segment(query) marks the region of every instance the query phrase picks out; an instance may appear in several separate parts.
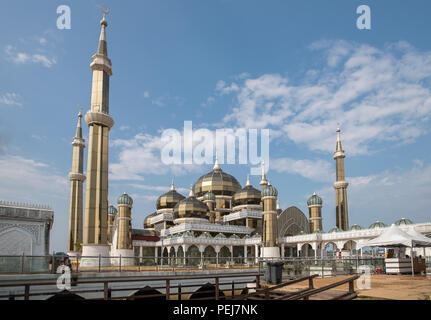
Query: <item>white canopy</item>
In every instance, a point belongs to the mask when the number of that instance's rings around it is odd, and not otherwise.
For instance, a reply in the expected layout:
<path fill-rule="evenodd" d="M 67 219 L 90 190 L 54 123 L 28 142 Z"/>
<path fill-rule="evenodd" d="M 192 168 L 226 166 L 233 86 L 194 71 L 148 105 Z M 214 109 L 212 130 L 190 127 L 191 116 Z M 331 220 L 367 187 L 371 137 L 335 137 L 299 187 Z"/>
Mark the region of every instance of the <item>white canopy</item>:
<path fill-rule="evenodd" d="M 415 234 L 410 234 L 402 230 L 396 225 L 392 224 L 386 231 L 379 236 L 366 242 L 361 245 L 361 247 L 367 247 L 365 246 L 374 247 L 426 247 L 431 246 L 431 239 L 427 238 L 419 233 L 419 235 Z M 415 229 L 414 232 L 418 232 Z"/>
<path fill-rule="evenodd" d="M 406 233 L 413 237 L 419 240 L 421 240 L 425 242 L 431 242 L 431 238 L 429 238 L 417 231 L 414 227 L 415 226 L 411 226 Z M 426 246 L 428 246 L 427 244 Z"/>

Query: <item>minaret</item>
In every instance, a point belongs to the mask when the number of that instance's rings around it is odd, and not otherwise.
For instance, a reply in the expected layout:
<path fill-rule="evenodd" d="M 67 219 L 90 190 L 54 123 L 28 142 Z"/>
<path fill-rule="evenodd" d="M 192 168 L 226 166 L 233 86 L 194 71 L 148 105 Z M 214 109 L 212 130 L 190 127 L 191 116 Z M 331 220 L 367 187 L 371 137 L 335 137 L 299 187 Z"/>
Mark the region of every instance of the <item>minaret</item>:
<path fill-rule="evenodd" d="M 345 154 L 342 148 L 340 134 L 340 130 L 341 129 L 337 128 L 337 141 L 336 150 L 334 154 L 334 158 L 336 162 L 336 181 L 333 186 L 336 192 L 336 225 L 339 229 L 344 230 L 349 230 L 348 213 L 347 190 L 348 184 L 345 180 L 344 163 Z"/>
<path fill-rule="evenodd" d="M 116 226 L 116 220 L 118 211 L 117 210 L 113 205 L 110 205 L 108 209 L 108 227 L 107 234 L 108 244 L 112 244 L 113 236 Z"/>
<path fill-rule="evenodd" d="M 82 136 L 82 130 L 81 121 L 82 115 L 79 111 L 76 133 L 72 143 L 73 147 L 72 171 L 69 173 L 69 177 L 71 184 L 69 218 L 69 226 L 68 249 L 67 249 L 69 256 L 75 256 L 82 251 L 82 240 L 83 206 L 83 184 L 86 177 L 83 173 L 83 166 L 85 142 Z"/>
<path fill-rule="evenodd" d="M 276 207 L 278 192 L 275 187 L 272 186 L 268 180 L 267 183 L 261 193 L 262 197 L 263 207 L 263 219 L 264 223 L 263 230 L 263 245 L 261 255 L 261 257 L 266 258 L 273 258 L 280 257 L 280 252 L 278 246 L 277 212 L 277 205 Z"/>
<path fill-rule="evenodd" d="M 113 265 L 119 265 L 121 260 L 121 266 L 126 266 L 135 265 L 134 254 L 132 244 L 132 213 L 133 199 L 125 192 L 118 198 L 117 203 L 118 207 L 117 228 L 116 233 L 117 233 L 115 249 L 111 255 L 117 257 L 122 257 L 120 258 L 114 258 L 111 260 Z"/>
<path fill-rule="evenodd" d="M 90 65 L 93 75 L 92 83 L 91 106 L 91 110 L 86 113 L 85 120 L 89 127 L 89 135 L 87 169 L 86 201 L 85 208 L 84 237 L 83 256 L 109 256 L 109 248 L 107 239 L 108 217 L 108 139 L 109 131 L 114 124 L 113 120 L 109 114 L 109 78 L 112 74 L 111 67 L 111 61 L 107 55 L 106 30 L 107 24 L 104 13 L 101 23 L 101 30 L 97 53 L 92 56 L 92 61 Z M 84 259 L 80 265 L 91 265 L 98 262 L 98 260 Z M 102 259 L 108 264 L 109 260 Z"/>
<path fill-rule="evenodd" d="M 321 198 L 314 192 L 312 196 L 307 200 L 307 204 L 309 209 L 309 219 L 310 233 L 312 233 L 316 231 L 323 231 L 322 224 L 322 206 L 323 202 Z"/>

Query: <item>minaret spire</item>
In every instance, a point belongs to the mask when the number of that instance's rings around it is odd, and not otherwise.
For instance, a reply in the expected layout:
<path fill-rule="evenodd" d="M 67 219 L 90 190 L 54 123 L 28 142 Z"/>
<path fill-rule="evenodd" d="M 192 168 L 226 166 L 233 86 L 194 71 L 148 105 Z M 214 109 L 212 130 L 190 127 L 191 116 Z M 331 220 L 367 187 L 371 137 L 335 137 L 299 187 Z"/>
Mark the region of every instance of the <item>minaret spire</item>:
<path fill-rule="evenodd" d="M 213 169 L 213 171 L 220 171 L 221 169 L 219 165 L 218 155 L 216 152 L 216 158 L 215 163 Z"/>
<path fill-rule="evenodd" d="M 92 57 L 92 61 L 90 65 L 93 75 L 92 80 L 91 103 L 91 109 L 85 114 L 85 120 L 89 127 L 89 135 L 87 169 L 87 177 L 85 207 L 84 236 L 83 256 L 109 256 L 109 248 L 107 239 L 108 217 L 108 158 L 109 132 L 114 124 L 113 118 L 109 115 L 109 81 L 112 74 L 112 65 L 110 60 L 107 55 L 106 26 L 107 28 L 106 15 L 109 11 L 102 9 L 104 15 L 101 21 L 101 31 L 97 51 Z M 86 266 L 92 266 L 99 262 L 91 258 L 81 259 L 81 265 Z M 109 259 L 102 259 L 102 265 L 110 265 Z"/>
<path fill-rule="evenodd" d="M 347 193 L 348 182 L 345 179 L 344 161 L 345 155 L 344 150 L 342 149 L 340 133 L 340 129 L 338 126 L 337 131 L 337 139 L 336 150 L 334 154 L 334 158 L 336 162 L 336 181 L 333 186 L 336 192 L 336 225 L 339 229 L 344 230 L 349 230 L 348 214 Z"/>
<path fill-rule="evenodd" d="M 260 183 L 259 183 L 262 188 L 263 189 L 266 184 L 267 186 L 268 182 L 266 177 L 265 168 L 265 164 L 263 159 L 262 158 L 261 166 L 262 170 L 262 174 Z"/>
<path fill-rule="evenodd" d="M 250 175 L 247 175 L 247 179 L 245 187 L 246 186 L 251 186 L 250 179 Z"/>
<path fill-rule="evenodd" d="M 170 191 L 175 191 L 174 178 L 172 178 L 171 186 Z"/>
<path fill-rule="evenodd" d="M 69 174 L 69 178 L 71 183 L 70 201 L 69 212 L 69 224 L 68 247 L 69 255 L 76 256 L 81 251 L 83 222 L 83 184 L 86 177 L 83 173 L 83 165 L 84 155 L 85 141 L 82 136 L 81 120 L 82 116 L 81 111 L 78 114 L 78 121 L 75 136 L 72 143 L 73 149 L 72 170 Z"/>

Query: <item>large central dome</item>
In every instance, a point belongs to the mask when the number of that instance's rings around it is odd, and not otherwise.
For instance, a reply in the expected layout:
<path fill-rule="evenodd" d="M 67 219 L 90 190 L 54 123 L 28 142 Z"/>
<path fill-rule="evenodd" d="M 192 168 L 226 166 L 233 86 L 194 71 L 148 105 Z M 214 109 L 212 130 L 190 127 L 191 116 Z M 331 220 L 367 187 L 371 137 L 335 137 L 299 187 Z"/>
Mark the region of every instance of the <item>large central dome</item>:
<path fill-rule="evenodd" d="M 221 195 L 232 196 L 241 189 L 241 185 L 239 183 L 236 178 L 229 174 L 222 171 L 218 163 L 217 158 L 214 167 L 212 171 L 200 177 L 196 182 L 193 187 L 194 194 L 198 197 L 203 196 L 206 192 L 210 191 L 216 195 Z"/>

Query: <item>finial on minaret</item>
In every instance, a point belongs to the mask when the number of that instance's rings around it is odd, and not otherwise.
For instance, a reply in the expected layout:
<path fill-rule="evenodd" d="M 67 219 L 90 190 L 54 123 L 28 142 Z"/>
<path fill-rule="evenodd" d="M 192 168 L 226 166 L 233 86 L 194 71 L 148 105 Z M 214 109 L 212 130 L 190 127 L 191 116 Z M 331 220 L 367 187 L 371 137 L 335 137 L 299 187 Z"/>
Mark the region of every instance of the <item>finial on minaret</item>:
<path fill-rule="evenodd" d="M 80 110 L 78 114 L 78 119 L 76 131 L 75 138 L 83 140 L 82 139 L 82 126 L 81 124 L 82 114 L 81 112 L 83 108 L 81 107 L 83 106 L 78 105 L 78 109 Z"/>
<path fill-rule="evenodd" d="M 343 151 L 342 148 L 341 142 L 340 131 L 339 123 L 337 123 L 337 142 L 336 151 Z"/>
<path fill-rule="evenodd" d="M 261 186 L 266 185 L 270 182 L 266 180 L 265 166 L 264 159 L 262 159 L 261 165 L 262 171 L 262 175 L 260 183 L 259 183 Z"/>
<path fill-rule="evenodd" d="M 106 14 L 109 14 L 110 10 L 109 9 L 105 10 L 101 4 L 100 7 L 103 14 L 102 21 L 101 19 L 100 24 L 106 27 L 108 25 L 106 19 Z"/>
<path fill-rule="evenodd" d="M 245 187 L 246 186 L 251 186 L 250 179 L 250 175 L 247 175 L 247 179 Z"/>
<path fill-rule="evenodd" d="M 276 209 L 279 210 L 280 210 L 280 204 L 278 200 L 277 199 L 277 204 Z"/>
<path fill-rule="evenodd" d="M 216 154 L 216 158 L 215 163 L 213 169 L 213 171 L 220 171 L 221 169 L 219 165 L 218 156 L 217 152 Z"/>
<path fill-rule="evenodd" d="M 174 178 L 172 178 L 171 186 L 170 191 L 175 191 L 174 180 Z"/>
<path fill-rule="evenodd" d="M 107 56 L 107 50 L 106 35 L 105 28 L 106 28 L 108 24 L 106 20 L 106 14 L 110 13 L 109 12 L 109 8 L 108 10 L 104 10 L 102 6 L 100 6 L 103 13 L 103 17 L 100 23 L 102 25 L 101 34 L 100 32 L 99 43 L 97 53 L 100 54 Z"/>
<path fill-rule="evenodd" d="M 314 192 L 313 195 L 316 195 L 316 192 Z"/>
<path fill-rule="evenodd" d="M 189 197 L 194 197 L 195 196 L 194 193 L 193 189 L 193 185 L 190 185 L 190 190 Z"/>

